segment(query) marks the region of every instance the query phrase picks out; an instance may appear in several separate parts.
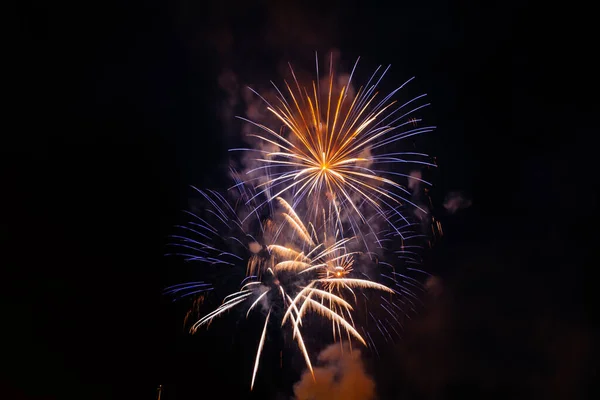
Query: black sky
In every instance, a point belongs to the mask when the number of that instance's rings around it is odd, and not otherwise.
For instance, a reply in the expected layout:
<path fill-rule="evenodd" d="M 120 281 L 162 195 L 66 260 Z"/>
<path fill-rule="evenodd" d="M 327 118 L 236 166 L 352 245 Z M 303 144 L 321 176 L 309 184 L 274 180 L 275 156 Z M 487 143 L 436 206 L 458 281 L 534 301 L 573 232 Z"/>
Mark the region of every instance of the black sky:
<path fill-rule="evenodd" d="M 194 339 L 180 332 L 185 306 L 171 306 L 159 293 L 165 285 L 187 273 L 178 261 L 164 259 L 166 237 L 188 203 L 189 186 L 226 187 L 227 148 L 238 139 L 220 117 L 225 95 L 219 88 L 218 76 L 229 68 L 246 84 L 264 84 L 277 76 L 281 63 L 308 63 L 315 52 L 338 49 L 347 67 L 360 55 L 366 68 L 392 63 L 391 83 L 417 75 L 417 88 L 428 92 L 433 105 L 429 117 L 439 128 L 422 142 L 439 163 L 433 198 L 445 228 L 445 239 L 430 253 L 431 268 L 446 282 L 446 306 L 435 303 L 415 325 L 413 336 L 390 353 L 381 387 L 381 398 L 508 398 L 584 398 L 597 374 L 594 365 L 591 256 L 597 229 L 593 223 L 597 201 L 593 173 L 598 102 L 593 77 L 592 47 L 587 41 L 593 29 L 586 12 L 568 5 L 569 12 L 527 2 L 449 2 L 341 3 L 309 2 L 299 7 L 274 3 L 152 1 L 55 3 L 27 2 L 14 22 L 11 64 L 11 122 L 2 139 L 4 217 L 2 230 L 4 278 L 2 317 L 6 351 L 1 389 L 16 399 L 107 398 L 152 399 L 158 384 L 167 386 L 166 399 L 185 399 L 246 397 L 253 348 L 233 334 L 235 321 L 223 322 L 227 327 Z M 290 390 L 296 376 L 268 366 L 259 381 L 258 394 L 267 399 Z M 442 199 L 451 190 L 462 190 L 473 199 L 472 207 L 453 216 L 443 214 Z M 442 377 L 448 368 L 459 372 L 429 384 L 431 388 L 407 369 Z M 555 371 L 576 376 L 572 380 L 552 378 Z M 448 336 L 425 326 L 435 320 Z M 576 341 L 580 347 L 557 352 Z M 439 352 L 427 351 L 430 342 Z"/>

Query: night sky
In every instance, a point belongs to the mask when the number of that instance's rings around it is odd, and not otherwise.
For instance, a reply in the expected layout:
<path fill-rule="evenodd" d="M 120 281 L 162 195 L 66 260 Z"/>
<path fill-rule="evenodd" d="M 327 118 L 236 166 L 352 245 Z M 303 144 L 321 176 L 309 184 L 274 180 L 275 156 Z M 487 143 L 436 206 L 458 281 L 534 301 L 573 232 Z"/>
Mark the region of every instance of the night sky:
<path fill-rule="evenodd" d="M 219 78 L 226 70 L 235 74 L 240 84 L 258 86 L 281 81 L 281 66 L 288 62 L 311 69 L 314 52 L 339 51 L 341 64 L 348 70 L 359 55 L 364 75 L 380 64 L 393 64 L 383 89 L 416 75 L 414 93 L 426 91 L 432 103 L 427 119 L 439 129 L 418 141 L 424 150 L 438 158 L 431 199 L 446 235 L 427 255 L 427 268 L 439 277 L 443 289 L 407 327 L 405 338 L 389 348 L 381 359 L 365 354 L 365 366 L 375 380 L 379 399 L 548 398 L 587 398 L 597 386 L 597 362 L 591 305 L 595 285 L 592 254 L 599 231 L 593 221 L 597 202 L 595 170 L 598 100 L 593 80 L 593 46 L 586 42 L 592 30 L 586 11 L 553 9 L 526 2 L 469 2 L 415 1 L 349 3 L 302 2 L 303 6 L 281 5 L 278 1 L 214 2 L 148 0 L 129 2 L 26 3 L 16 19 L 9 78 L 16 87 L 10 109 L 11 124 L 2 137 L 2 201 L 3 287 L 2 291 L 3 371 L 0 377 L 0 397 L 19 399 L 154 399 L 159 383 L 165 387 L 163 400 L 218 398 L 289 399 L 302 370 L 279 369 L 279 354 L 267 353 L 254 395 L 247 392 L 258 330 L 225 317 L 215 329 L 193 338 L 181 330 L 188 303 L 172 304 L 160 294 L 166 285 L 192 279 L 194 268 L 163 256 L 168 236 L 190 202 L 190 186 L 227 188 L 228 148 L 240 143 L 239 125 L 227 116 L 228 94 Z M 450 216 L 441 205 L 450 191 L 463 191 L 473 205 Z"/>

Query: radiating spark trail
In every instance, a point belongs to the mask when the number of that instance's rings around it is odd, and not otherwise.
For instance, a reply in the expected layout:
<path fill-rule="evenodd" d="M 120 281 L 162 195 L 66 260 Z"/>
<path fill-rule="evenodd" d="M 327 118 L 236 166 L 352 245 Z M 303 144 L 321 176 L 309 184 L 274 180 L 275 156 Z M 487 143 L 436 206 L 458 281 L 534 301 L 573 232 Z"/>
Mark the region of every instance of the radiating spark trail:
<path fill-rule="evenodd" d="M 254 385 L 255 379 L 259 364 L 261 352 L 264 345 L 265 338 L 266 336 L 266 332 L 271 312 L 271 310 L 270 309 L 265 320 L 263 331 L 260 340 L 258 348 L 252 377 L 251 385 L 251 389 L 252 391 Z"/>

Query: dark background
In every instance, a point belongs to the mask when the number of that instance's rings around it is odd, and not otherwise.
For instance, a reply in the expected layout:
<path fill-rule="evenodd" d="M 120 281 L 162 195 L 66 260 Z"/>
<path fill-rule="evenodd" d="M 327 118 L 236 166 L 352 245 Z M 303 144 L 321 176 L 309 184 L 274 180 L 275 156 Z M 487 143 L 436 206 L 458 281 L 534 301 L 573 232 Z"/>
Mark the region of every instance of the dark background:
<path fill-rule="evenodd" d="M 259 84 L 278 79 L 281 62 L 308 63 L 314 53 L 338 49 L 347 68 L 360 55 L 365 73 L 380 63 L 394 65 L 385 90 L 415 74 L 418 90 L 427 91 L 433 104 L 429 119 L 439 127 L 424 143 L 440 164 L 432 196 L 445 231 L 444 240 L 430 253 L 430 268 L 443 279 L 445 294 L 428 308 L 387 358 L 368 364 L 376 376 L 380 398 L 586 398 L 597 378 L 591 299 L 594 288 L 592 251 L 597 234 L 594 165 L 598 101 L 594 81 L 591 13 L 572 4 L 551 10 L 549 4 L 486 2 L 304 3 L 303 7 L 266 2 L 200 2 L 151 0 L 130 2 L 22 3 L 9 38 L 9 114 L 2 141 L 2 197 L 6 204 L 2 223 L 3 287 L 2 292 L 3 370 L 0 380 L 3 397 L 20 399 L 103 398 L 152 399 L 159 384 L 165 385 L 165 399 L 246 398 L 257 331 L 224 319 L 223 326 L 194 339 L 181 333 L 185 305 L 170 305 L 159 293 L 166 284 L 190 278 L 179 262 L 164 259 L 166 237 L 188 203 L 189 185 L 224 187 L 228 147 L 238 139 L 221 117 L 226 97 L 217 80 L 226 68 L 236 72 L 241 83 Z M 288 398 L 297 374 L 279 371 L 276 358 L 258 376 L 256 398 Z M 474 204 L 455 215 L 447 215 L 440 204 L 450 190 L 463 190 Z"/>

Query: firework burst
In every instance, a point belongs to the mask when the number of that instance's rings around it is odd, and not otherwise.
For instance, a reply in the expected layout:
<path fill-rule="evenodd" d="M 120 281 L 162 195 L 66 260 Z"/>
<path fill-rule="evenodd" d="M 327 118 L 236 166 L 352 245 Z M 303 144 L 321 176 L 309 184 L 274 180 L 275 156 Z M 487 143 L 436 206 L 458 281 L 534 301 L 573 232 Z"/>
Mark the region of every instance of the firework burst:
<path fill-rule="evenodd" d="M 398 179 L 412 179 L 430 185 L 423 179 L 398 170 L 397 166 L 435 166 L 425 154 L 398 149 L 398 143 L 413 136 L 432 131 L 434 126 L 420 126 L 422 121 L 416 114 L 429 103 L 420 104 L 425 93 L 401 104 L 392 99 L 412 78 L 387 95 L 381 95 L 377 88 L 389 68 L 376 70 L 365 86 L 361 86 L 356 93 L 352 93 L 352 82 L 358 59 L 345 85 L 337 88 L 331 59 L 327 82 L 321 85 L 317 61 L 317 79 L 309 86 L 301 86 L 290 64 L 293 84 L 286 83 L 283 91 L 273 84 L 277 93 L 276 99 L 269 101 L 253 90 L 265 103 L 268 111 L 277 119 L 281 126 L 267 126 L 259 122 L 241 118 L 259 129 L 250 136 L 277 149 L 272 151 L 249 149 L 234 149 L 254 152 L 261 157 L 254 160 L 262 164 L 246 172 L 260 177 L 246 179 L 243 183 L 254 183 L 258 195 L 266 193 L 267 199 L 260 206 L 279 196 L 291 196 L 293 208 L 306 201 L 309 221 L 323 207 L 322 202 L 333 202 L 345 214 L 355 230 L 362 224 L 370 225 L 371 219 L 369 210 L 373 210 L 399 232 L 398 223 L 409 223 L 400 210 L 407 205 L 418 208 L 411 200 L 411 192 Z"/>
<path fill-rule="evenodd" d="M 200 261 L 219 268 L 245 270 L 245 276 L 241 281 L 239 290 L 224 297 L 222 304 L 193 323 L 190 330 L 195 332 L 231 310 L 244 308 L 246 318 L 254 311 L 266 313 L 263 329 L 259 341 L 251 384 L 253 388 L 265 340 L 266 331 L 269 324 L 290 328 L 308 367 L 312 372 L 312 365 L 302 334 L 302 327 L 311 314 L 331 322 L 334 340 L 344 337 L 366 345 L 366 341 L 356 328 L 352 318 L 357 290 L 369 290 L 393 293 L 393 290 L 382 284 L 352 276 L 352 266 L 358 253 L 349 250 L 348 245 L 356 238 L 341 238 L 335 233 L 324 233 L 320 237 L 312 223 L 306 224 L 300 219 L 291 205 L 281 198 L 276 199 L 280 206 L 274 216 L 259 218 L 254 207 L 246 205 L 244 201 L 238 201 L 250 214 L 257 217 L 255 221 L 239 217 L 244 214 L 231 205 L 218 192 L 197 190 L 211 206 L 205 209 L 206 216 L 189 213 L 193 220 L 187 225 L 179 226 L 185 233 L 181 235 L 173 235 L 175 248 L 184 250 L 174 252 L 190 261 Z M 202 281 L 171 286 L 166 292 L 181 297 L 205 292 L 213 289 Z M 323 227 L 339 225 L 327 220 Z M 258 233 L 252 234 L 247 232 L 252 226 Z M 232 252 L 230 248 L 239 248 L 239 252 Z"/>

